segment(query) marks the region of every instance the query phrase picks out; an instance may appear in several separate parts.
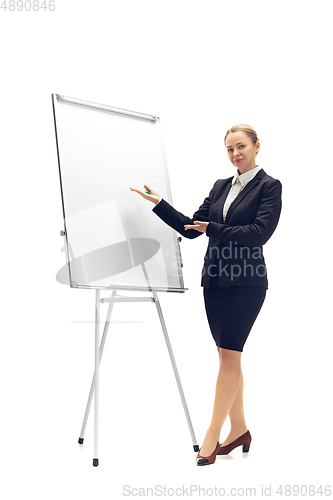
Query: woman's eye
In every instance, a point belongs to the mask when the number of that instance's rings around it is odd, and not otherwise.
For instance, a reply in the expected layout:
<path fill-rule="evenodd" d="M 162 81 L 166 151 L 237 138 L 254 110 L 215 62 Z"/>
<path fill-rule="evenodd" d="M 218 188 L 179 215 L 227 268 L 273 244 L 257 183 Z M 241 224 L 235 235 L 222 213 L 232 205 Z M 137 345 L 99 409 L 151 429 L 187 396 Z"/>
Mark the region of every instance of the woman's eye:
<path fill-rule="evenodd" d="M 246 147 L 244 145 L 240 145 L 240 148 Z"/>

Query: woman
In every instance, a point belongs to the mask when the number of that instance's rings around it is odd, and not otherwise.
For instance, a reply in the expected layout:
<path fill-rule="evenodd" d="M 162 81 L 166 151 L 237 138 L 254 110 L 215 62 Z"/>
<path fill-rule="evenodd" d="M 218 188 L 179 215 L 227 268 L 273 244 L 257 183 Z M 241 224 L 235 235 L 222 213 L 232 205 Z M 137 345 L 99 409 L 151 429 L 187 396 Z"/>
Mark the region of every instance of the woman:
<path fill-rule="evenodd" d="M 129 188 L 155 204 L 153 211 L 165 222 L 185 237 L 194 238 L 205 232 L 209 239 L 201 279 L 208 322 L 219 353 L 220 364 L 216 387 L 215 398 L 211 422 L 197 457 L 197 465 L 207 465 L 215 462 L 217 454 L 227 454 L 236 447 L 242 445 L 244 453 L 250 450 L 251 435 L 246 426 L 243 405 L 243 378 L 241 368 L 241 354 L 250 331 L 263 304 L 268 286 L 266 267 L 262 251 L 262 247 L 272 235 L 278 223 L 281 210 L 281 196 L 282 186 L 279 180 L 273 178 L 256 164 L 256 157 L 260 149 L 260 145 L 255 129 L 245 124 L 239 124 L 227 131 L 224 142 L 230 161 L 237 168 L 235 176 L 216 181 L 208 196 L 191 219 L 176 210 L 155 192 L 145 185 L 146 192 Z M 231 426 L 230 433 L 221 446 L 219 442 L 221 427 L 229 414 Z"/>

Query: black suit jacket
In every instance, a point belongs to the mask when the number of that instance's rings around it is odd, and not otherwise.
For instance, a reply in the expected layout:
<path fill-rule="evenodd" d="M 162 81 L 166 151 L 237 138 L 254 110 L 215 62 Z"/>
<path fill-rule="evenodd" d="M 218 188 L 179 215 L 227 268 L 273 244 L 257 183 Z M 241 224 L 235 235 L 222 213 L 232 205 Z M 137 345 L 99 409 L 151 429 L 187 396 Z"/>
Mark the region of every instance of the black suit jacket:
<path fill-rule="evenodd" d="M 166 223 L 186 238 L 194 239 L 204 233 L 191 229 L 185 231 L 184 225 L 192 224 L 196 220 L 209 222 L 205 233 L 209 239 L 202 272 L 201 286 L 208 288 L 217 288 L 227 286 L 256 286 L 268 288 L 267 271 L 262 251 L 262 247 L 272 235 L 277 226 L 280 217 L 282 185 L 280 181 L 268 175 L 262 168 L 239 194 L 230 206 L 224 224 L 223 219 L 223 207 L 231 187 L 232 177 L 217 180 L 203 203 L 190 219 L 173 208 L 168 202 L 163 199 L 153 208 L 154 212 Z"/>

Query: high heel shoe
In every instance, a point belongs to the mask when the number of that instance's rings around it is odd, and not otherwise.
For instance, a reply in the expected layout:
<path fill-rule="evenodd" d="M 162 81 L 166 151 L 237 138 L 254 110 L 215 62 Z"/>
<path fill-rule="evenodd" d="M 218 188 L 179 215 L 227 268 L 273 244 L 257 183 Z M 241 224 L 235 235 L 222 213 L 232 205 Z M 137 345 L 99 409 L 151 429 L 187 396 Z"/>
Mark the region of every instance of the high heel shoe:
<path fill-rule="evenodd" d="M 249 450 L 252 439 L 251 435 L 249 431 L 248 431 L 242 435 L 232 442 L 225 446 L 221 445 L 219 449 L 217 454 L 220 455 L 226 455 L 230 453 L 233 449 L 241 445 L 243 445 L 243 452 L 248 452 Z"/>
<path fill-rule="evenodd" d="M 212 464 L 215 462 L 217 453 L 220 448 L 220 444 L 218 441 L 215 449 L 211 455 L 207 457 L 204 457 L 200 455 L 200 449 L 199 451 L 196 458 L 197 460 L 197 465 L 200 466 Z"/>

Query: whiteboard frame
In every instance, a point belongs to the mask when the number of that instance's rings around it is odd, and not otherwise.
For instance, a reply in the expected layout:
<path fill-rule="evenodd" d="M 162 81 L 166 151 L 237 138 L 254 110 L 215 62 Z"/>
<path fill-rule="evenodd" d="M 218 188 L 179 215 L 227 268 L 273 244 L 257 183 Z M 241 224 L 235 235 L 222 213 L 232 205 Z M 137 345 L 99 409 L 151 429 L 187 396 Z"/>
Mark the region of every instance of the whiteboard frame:
<path fill-rule="evenodd" d="M 178 238 L 174 229 L 173 232 L 174 243 L 180 263 L 179 272 L 179 276 L 180 288 L 167 287 L 147 286 L 112 285 L 108 286 L 86 285 L 79 285 L 72 279 L 70 261 L 70 248 L 68 242 L 67 235 L 65 206 L 63 192 L 63 185 L 62 181 L 58 138 L 55 105 L 55 99 L 61 102 L 66 102 L 80 106 L 106 111 L 111 113 L 129 117 L 136 119 L 154 122 L 160 122 L 159 116 L 151 115 L 137 112 L 84 100 L 58 94 L 51 93 L 53 111 L 58 164 L 60 184 L 64 226 L 64 236 L 66 260 L 66 264 L 68 269 L 69 279 L 69 284 L 71 288 L 109 290 L 151 291 L 175 292 L 182 293 L 189 289 L 184 287 L 184 283 L 182 269 L 183 265 L 182 260 L 179 242 L 181 238 Z M 172 200 L 170 184 L 167 167 L 164 145 L 160 127 L 158 127 L 162 157 L 163 167 L 165 177 L 167 194 L 171 205 Z"/>

